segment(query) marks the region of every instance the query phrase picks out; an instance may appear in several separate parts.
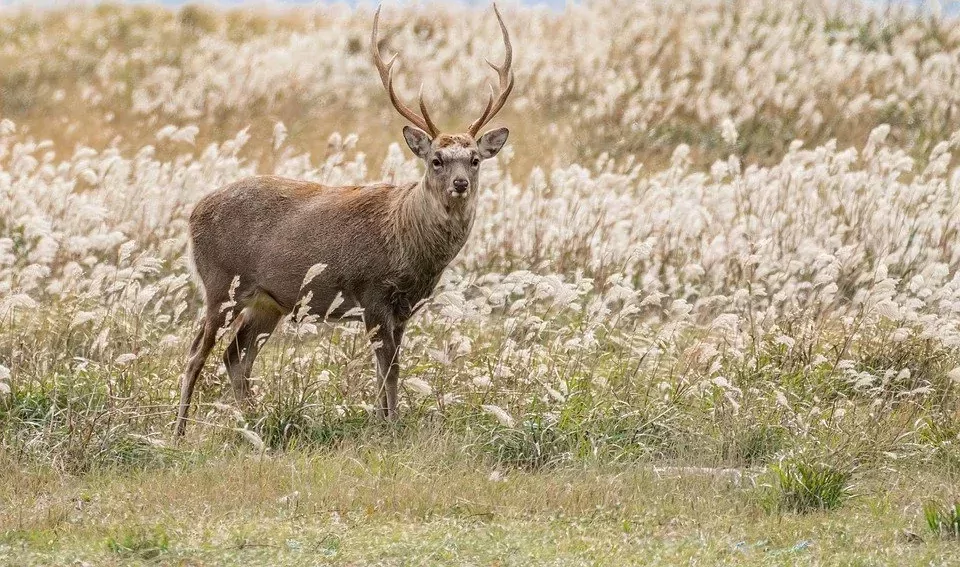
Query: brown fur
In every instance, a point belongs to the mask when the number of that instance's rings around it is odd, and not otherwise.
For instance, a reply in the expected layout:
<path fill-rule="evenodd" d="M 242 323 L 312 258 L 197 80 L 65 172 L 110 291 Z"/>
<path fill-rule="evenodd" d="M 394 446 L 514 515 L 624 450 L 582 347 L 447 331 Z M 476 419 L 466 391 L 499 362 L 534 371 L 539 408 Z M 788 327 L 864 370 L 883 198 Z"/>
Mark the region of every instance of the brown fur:
<path fill-rule="evenodd" d="M 334 320 L 359 320 L 342 316 L 355 306 L 363 309 L 363 322 L 383 345 L 377 358 L 383 385 L 378 412 L 387 416 L 396 411 L 397 357 L 403 328 L 420 302 L 432 292 L 442 272 L 463 246 L 473 222 L 473 198 L 444 203 L 443 195 L 431 194 L 427 181 L 396 186 L 382 184 L 360 187 L 331 187 L 274 176 L 260 176 L 240 180 L 202 198 L 190 216 L 190 234 L 194 264 L 205 288 L 207 315 L 193 345 L 182 387 L 177 433 L 183 433 L 193 387 L 206 358 L 215 343 L 217 332 L 230 315 L 237 320 L 238 333 L 223 356 L 236 396 L 243 401 L 249 394 L 248 377 L 259 348 L 285 313 L 289 313 L 306 294 L 311 292 L 310 313 L 324 315 L 340 292 L 343 302 L 330 314 Z M 317 262 L 328 265 L 301 291 L 304 275 Z M 224 311 L 235 277 L 234 306 Z"/>
<path fill-rule="evenodd" d="M 447 134 L 441 134 L 435 138 L 435 146 L 440 149 L 458 146 L 464 148 L 469 148 L 474 147 L 476 143 L 472 137 L 464 134 L 457 134 L 453 135 Z"/>

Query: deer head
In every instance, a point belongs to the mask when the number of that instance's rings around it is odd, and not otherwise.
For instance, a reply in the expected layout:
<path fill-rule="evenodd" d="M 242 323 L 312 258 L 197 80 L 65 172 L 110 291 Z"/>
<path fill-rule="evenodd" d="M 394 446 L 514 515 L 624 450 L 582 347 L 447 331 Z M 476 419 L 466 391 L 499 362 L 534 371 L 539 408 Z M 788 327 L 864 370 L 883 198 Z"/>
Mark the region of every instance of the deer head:
<path fill-rule="evenodd" d="M 491 93 L 483 113 L 470 125 L 465 133 L 451 134 L 441 133 L 432 120 L 423 101 L 422 85 L 419 96 L 420 115 L 400 101 L 393 87 L 393 66 L 397 59 L 396 54 L 386 63 L 381 56 L 378 43 L 379 6 L 374 18 L 371 46 L 372 54 L 382 82 L 393 105 L 400 114 L 415 126 L 404 126 L 403 136 L 411 151 L 426 163 L 424 179 L 425 188 L 436 193 L 449 200 L 467 199 L 475 195 L 481 161 L 496 156 L 505 143 L 509 134 L 508 128 L 498 128 L 486 132 L 478 138 L 477 134 L 502 108 L 514 86 L 514 80 L 511 68 L 512 50 L 508 32 L 498 9 L 494 3 L 494 10 L 498 19 L 505 45 L 505 56 L 503 64 L 498 66 L 486 61 L 497 73 L 499 80 L 499 90 L 495 93 L 491 85 Z"/>

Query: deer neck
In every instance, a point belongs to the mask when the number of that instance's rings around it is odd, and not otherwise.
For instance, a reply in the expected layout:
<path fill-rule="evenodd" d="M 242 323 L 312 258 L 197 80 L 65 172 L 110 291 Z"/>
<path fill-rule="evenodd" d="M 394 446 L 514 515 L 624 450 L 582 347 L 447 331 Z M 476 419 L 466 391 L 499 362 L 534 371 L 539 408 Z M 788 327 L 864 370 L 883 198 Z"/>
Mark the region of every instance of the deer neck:
<path fill-rule="evenodd" d="M 392 229 L 394 244 L 397 248 L 397 256 L 402 266 L 423 275 L 437 276 L 453 259 L 461 249 L 470 233 L 474 221 L 476 201 L 470 197 L 457 201 L 441 198 L 441 191 L 428 187 L 426 178 L 414 184 L 398 188 Z"/>

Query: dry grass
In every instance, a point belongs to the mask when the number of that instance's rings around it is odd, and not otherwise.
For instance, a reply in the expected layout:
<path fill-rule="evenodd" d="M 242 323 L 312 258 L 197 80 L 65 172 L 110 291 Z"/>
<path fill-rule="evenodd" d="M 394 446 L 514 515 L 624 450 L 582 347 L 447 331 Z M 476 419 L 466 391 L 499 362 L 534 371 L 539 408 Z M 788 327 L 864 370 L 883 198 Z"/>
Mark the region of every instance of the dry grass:
<path fill-rule="evenodd" d="M 602 0 L 559 14 L 523 9 L 507 13 L 517 46 L 517 93 L 498 120 L 512 128 L 509 147 L 483 167 L 474 234 L 404 339 L 402 422 L 389 428 L 369 417 L 373 375 L 368 341 L 357 326 L 331 327 L 313 317 L 286 320 L 255 366 L 257 402 L 245 412 L 233 406 L 222 368 L 210 363 L 196 398 L 198 408 L 185 445 L 173 446 L 169 435 L 183 357 L 194 330 L 200 301 L 186 257 L 186 219 L 194 203 L 212 188 L 253 173 L 275 173 L 338 185 L 417 178 L 421 166 L 397 146 L 401 122 L 391 112 L 364 49 L 371 13 L 332 7 L 284 11 L 110 6 L 0 12 L 0 558 L 2 564 L 478 564 L 951 564 L 957 544 L 925 527 L 922 508 L 955 502 L 960 462 L 960 170 L 955 169 L 960 33 L 956 20 L 890 12 L 883 19 L 858 4 L 751 1 L 656 4 Z M 492 18 L 440 5 L 385 12 L 387 47 L 403 51 L 401 92 L 411 96 L 422 73 L 431 102 L 448 127 L 475 110 L 486 79 L 477 64 L 500 49 Z"/>

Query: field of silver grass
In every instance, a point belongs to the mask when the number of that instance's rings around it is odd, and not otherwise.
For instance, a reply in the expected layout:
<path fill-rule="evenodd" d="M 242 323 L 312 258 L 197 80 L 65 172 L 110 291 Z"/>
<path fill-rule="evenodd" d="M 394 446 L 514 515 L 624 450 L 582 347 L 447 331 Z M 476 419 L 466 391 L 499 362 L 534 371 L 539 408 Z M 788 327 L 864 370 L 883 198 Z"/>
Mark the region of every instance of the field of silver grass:
<path fill-rule="evenodd" d="M 479 214 L 471 239 L 406 335 L 401 429 L 435 428 L 466 440 L 463 450 L 499 467 L 535 470 L 581 462 L 671 463 L 771 473 L 780 491 L 775 505 L 801 510 L 835 505 L 854 492 L 861 471 L 927 469 L 951 479 L 960 469 L 960 174 L 957 169 L 960 26 L 953 20 L 899 13 L 883 20 L 856 4 L 686 2 L 677 7 L 604 0 L 558 14 L 528 9 L 508 12 L 515 34 L 518 93 L 502 121 L 517 130 L 503 154 L 483 167 Z M 399 145 L 399 120 L 383 127 L 389 108 L 365 49 L 370 13 L 328 8 L 289 14 L 107 7 L 39 13 L 9 12 L 2 17 L 3 120 L 0 124 L 0 446 L 9 460 L 74 473 L 110 468 L 161 466 L 186 454 L 170 442 L 179 379 L 201 306 L 186 250 L 187 216 L 204 193 L 249 174 L 273 173 L 334 184 L 417 179 L 420 165 Z M 295 312 L 255 366 L 257 405 L 245 413 L 234 407 L 224 370 L 211 357 L 189 439 L 212 450 L 323 448 L 360 438 L 381 427 L 370 416 L 374 377 L 370 347 L 361 327 L 328 326 L 315 313 Z M 478 104 L 486 76 L 475 71 L 482 55 L 493 50 L 492 22 L 435 5 L 437 17 L 391 8 L 389 44 L 403 53 L 404 92 L 413 93 L 419 73 L 431 79 L 430 98 L 450 121 Z M 826 486 L 805 501 L 811 481 Z"/>

